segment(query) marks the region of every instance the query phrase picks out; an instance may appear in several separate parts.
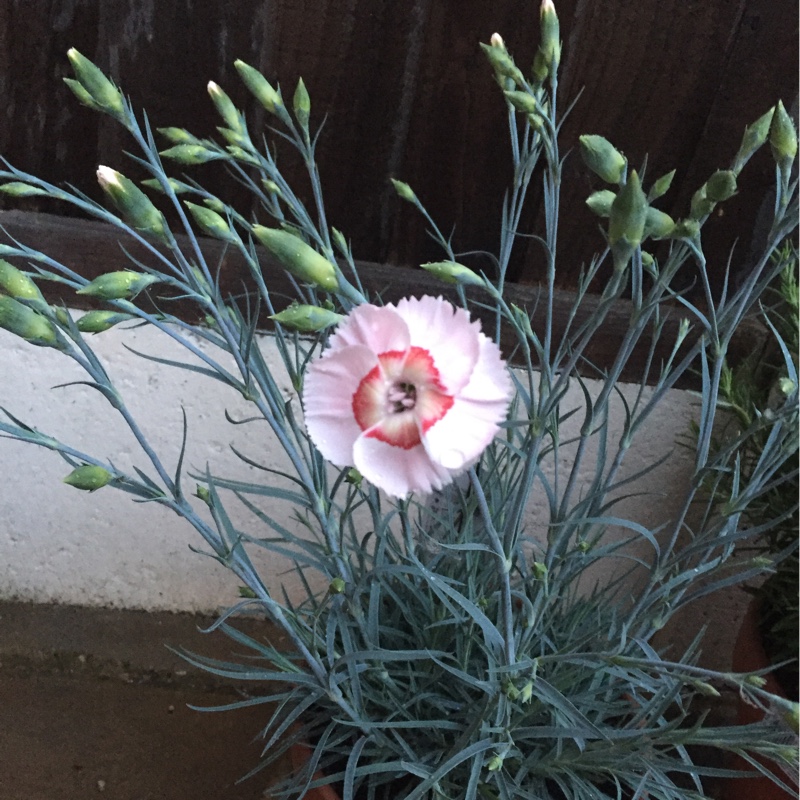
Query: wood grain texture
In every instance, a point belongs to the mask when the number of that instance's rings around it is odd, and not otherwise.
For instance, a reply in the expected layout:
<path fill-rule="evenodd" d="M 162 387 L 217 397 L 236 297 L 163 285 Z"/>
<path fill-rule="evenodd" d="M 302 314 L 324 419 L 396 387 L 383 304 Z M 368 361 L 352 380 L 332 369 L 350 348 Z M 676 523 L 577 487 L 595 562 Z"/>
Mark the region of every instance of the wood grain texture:
<path fill-rule="evenodd" d="M 17 241 L 36 249 L 89 278 L 130 266 L 125 252 L 142 264 L 157 266 L 153 254 L 128 237 L 122 238 L 119 230 L 105 223 L 30 212 L 0 211 L 0 243 Z M 366 290 L 371 297 L 380 296 L 384 302 L 396 302 L 407 294 L 412 285 L 416 295 L 442 295 L 456 304 L 458 300 L 455 290 L 422 270 L 358 261 L 357 269 Z M 613 366 L 634 310 L 629 302 L 621 300 L 611 309 L 602 327 L 588 344 L 578 372 L 588 377 L 599 377 Z M 202 253 L 212 269 L 220 265 L 220 286 L 223 296 L 240 295 L 243 290 L 256 291 L 243 259 L 215 239 L 200 238 Z M 575 293 L 556 289 L 553 296 L 553 341 L 560 341 L 567 329 L 576 330 L 597 311 L 599 300 L 596 296 L 586 296 L 574 314 Z M 541 287 L 508 284 L 504 293 L 506 300 L 527 311 L 534 331 L 543 339 L 546 326 L 547 293 Z M 258 248 L 261 269 L 272 296 L 286 300 L 294 295 L 294 289 L 280 265 L 267 251 Z M 654 347 L 653 370 L 647 377 L 647 383 L 655 383 L 658 367 L 670 354 L 683 313 L 677 306 L 671 316 L 668 312 L 661 336 Z M 41 289 L 49 302 L 74 308 L 94 308 L 92 299 L 78 295 L 61 284 L 41 281 Z M 730 360 L 736 364 L 763 335 L 763 328 L 756 321 L 747 321 L 738 332 L 729 350 Z M 621 373 L 622 381 L 641 382 L 652 340 L 646 334 Z M 166 312 L 184 319 L 199 320 L 205 313 L 186 301 L 163 301 L 156 291 L 139 304 L 154 301 Z M 515 334 L 506 326 L 502 330 L 500 344 L 506 358 L 518 363 Z M 471 311 L 482 321 L 484 330 L 491 335 L 495 325 L 494 315 L 474 304 Z M 189 239 L 183 234 L 175 237 L 184 252 L 193 257 Z M 697 388 L 696 374 L 687 376 L 676 386 Z M 31 268 L 22 258 L 9 258 L 21 268 Z M 271 323 L 265 316 L 259 320 L 259 328 L 268 329 Z M 485 300 L 481 293 L 470 292 L 472 299 Z"/>
<path fill-rule="evenodd" d="M 210 78 L 224 87 L 256 127 L 267 121 L 236 78 L 233 61 L 239 57 L 259 68 L 289 96 L 301 74 L 312 95 L 312 121 L 325 123 L 318 150 L 330 220 L 352 240 L 354 252 L 365 260 L 409 266 L 440 256 L 418 215 L 394 197 L 387 180 L 390 175 L 410 182 L 459 251 L 497 249 L 502 194 L 510 174 L 504 105 L 477 43 L 500 31 L 523 69 L 531 62 L 538 37 L 538 14 L 533 0 L 410 0 L 400 3 L 383 0 L 97 0 L 0 0 L 0 153 L 17 166 L 57 182 L 70 182 L 99 198 L 93 175 L 99 162 L 137 175 L 122 153 L 131 142 L 112 122 L 78 105 L 60 79 L 69 72 L 65 52 L 74 45 L 113 76 L 156 126 L 182 125 L 201 135 L 213 135 L 217 119 L 204 87 Z M 561 106 L 583 89 L 580 100 L 563 127 L 563 152 L 573 149 L 581 132 L 606 135 L 637 165 L 648 155 L 648 175 L 654 178 L 677 166 L 683 169 L 660 207 L 676 216 L 684 215 L 692 192 L 735 153 L 743 128 L 782 96 L 789 106 L 797 91 L 797 7 L 791 0 L 615 0 L 558 0 L 564 49 L 560 85 Z M 706 238 L 711 267 L 719 283 L 731 244 L 738 239 L 733 271 L 747 270 L 753 219 L 772 176 L 771 159 L 763 152 L 745 169 L 742 192 L 723 207 L 724 216 L 710 221 Z M 601 243 L 596 220 L 584 206 L 584 198 L 598 185 L 573 152 L 566 161 L 559 249 L 558 287 L 573 289 L 581 266 Z M 537 247 L 522 240 L 514 253 L 513 279 L 533 285 L 542 279 L 541 255 Z M 193 174 L 247 213 L 256 210 L 215 164 L 193 170 Z M 526 232 L 542 231 L 541 196 L 533 190 L 524 220 Z M 307 184 L 297 159 L 283 153 L 281 163 L 302 190 Z M 14 201 L 15 208 L 50 212 L 54 207 L 38 200 Z M 487 266 L 487 260 L 472 256 L 472 266 Z"/>

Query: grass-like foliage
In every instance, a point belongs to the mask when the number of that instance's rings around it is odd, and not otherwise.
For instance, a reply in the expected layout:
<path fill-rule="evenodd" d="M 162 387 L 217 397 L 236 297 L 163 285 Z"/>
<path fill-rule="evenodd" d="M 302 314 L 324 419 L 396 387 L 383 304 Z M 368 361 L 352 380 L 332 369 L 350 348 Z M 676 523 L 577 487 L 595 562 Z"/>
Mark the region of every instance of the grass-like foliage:
<path fill-rule="evenodd" d="M 150 174 L 143 186 L 103 166 L 97 176 L 115 211 L 4 164 L 0 189 L 11 196 L 43 195 L 70 204 L 144 247 L 148 258 L 92 282 L 27 242 L 2 245 L 0 276 L 0 325 L 35 345 L 53 348 L 75 361 L 135 435 L 147 464 L 133 474 L 38 431 L 6 411 L 2 434 L 59 452 L 73 468 L 67 481 L 81 489 L 116 489 L 175 511 L 197 530 L 210 552 L 246 586 L 244 605 L 260 611 L 289 638 L 289 651 L 244 636 L 230 614 L 218 626 L 253 654 L 238 665 L 189 656 L 211 672 L 264 684 L 263 693 L 236 705 L 265 704 L 263 768 L 301 742 L 310 755 L 307 764 L 275 790 L 276 796 L 299 797 L 333 783 L 343 798 L 593 800 L 606 797 L 684 800 L 706 796 L 705 779 L 727 772 L 695 757 L 709 748 L 743 754 L 755 770 L 784 783 L 795 758 L 791 727 L 797 711 L 764 692 L 761 677 L 714 672 L 698 665 L 700 638 L 683 654 L 656 650 L 652 637 L 688 604 L 769 570 L 774 561 L 734 555 L 783 520 L 747 515 L 796 472 L 798 396 L 795 362 L 774 325 L 764 334 L 777 340 L 785 376 L 768 418 L 751 418 L 720 444 L 714 435 L 731 339 L 793 253 L 785 248 L 797 224 L 796 131 L 781 103 L 747 128 L 739 151 L 695 193 L 685 218 L 675 221 L 652 205 L 668 190 L 673 173 L 652 180 L 600 136 L 581 136 L 581 156 L 608 188 L 590 195 L 589 206 L 604 220 L 598 253 L 585 267 L 566 326 L 554 326 L 554 304 L 559 238 L 569 234 L 569 221 L 558 216 L 562 171 L 556 91 L 561 45 L 555 8 L 542 3 L 542 37 L 529 74 L 519 69 L 497 34 L 484 47 L 507 109 L 514 178 L 503 200 L 499 246 L 486 273 L 467 269 L 408 184 L 394 182 L 399 196 L 424 214 L 444 256 L 428 269 L 450 284 L 457 302 L 484 319 L 485 334 L 512 342 L 514 395 L 508 419 L 476 464 L 434 497 L 388 498 L 351 468 L 326 464 L 306 432 L 298 399 L 286 401 L 256 333 L 268 316 L 276 320 L 272 340 L 299 395 L 307 368 L 324 349 L 334 325 L 361 303 L 382 304 L 363 287 L 345 236 L 328 225 L 314 154 L 316 137 L 308 94 L 301 80 L 290 103 L 254 69 L 238 61 L 237 70 L 275 127 L 256 132 L 218 85 L 208 87 L 222 120 L 221 144 L 173 127 L 161 131 L 171 146 L 160 153 L 147 122 L 107 77 L 75 50 L 69 53 L 76 77 L 67 82 L 80 101 L 117 120 L 130 133 L 136 166 Z M 252 404 L 253 418 L 267 423 L 292 465 L 277 477 L 267 463 L 264 484 L 232 481 L 209 470 L 187 494 L 182 452 L 174 471 L 151 446 L 85 335 L 129 320 L 154 326 L 189 352 L 183 367 L 225 384 Z M 621 469 L 632 444 L 675 385 L 691 374 L 700 385 L 693 471 L 676 513 L 652 528 L 618 515 L 617 498 L 636 494 L 657 462 L 632 474 Z M 776 163 L 774 208 L 764 248 L 743 277 L 714 298 L 702 246 L 703 226 L 717 205 L 733 195 L 749 157 L 767 143 Z M 507 300 L 505 271 L 522 235 L 537 238 L 547 265 L 543 328 L 531 326 L 532 312 Z M 257 223 L 185 176 L 188 166 L 219 161 L 258 201 Z M 217 237 L 248 264 L 255 289 L 244 298 L 223 295 L 197 234 Z M 744 727 L 708 724 L 702 711 L 725 685 L 770 711 L 762 724 Z M 298 604 L 258 571 L 251 556 L 261 548 L 292 559 L 308 597 Z M 586 355 L 623 299 L 631 312 L 615 359 L 601 371 Z M 265 244 L 292 275 L 297 305 L 277 309 L 259 261 L 259 242 Z M 80 317 L 47 304 L 36 285 L 50 280 L 103 301 L 103 309 Z M 276 154 L 294 147 L 309 170 L 309 203 L 283 178 Z M 543 231 L 519 230 L 531 181 L 542 182 L 546 211 Z M 649 353 L 638 391 L 621 393 L 620 378 L 637 347 Z M 292 506 L 305 528 L 302 536 L 272 517 L 265 502 Z M 241 502 L 253 511 L 251 530 L 237 530 L 224 507 Z M 172 314 L 167 296 L 194 303 L 202 325 Z M 541 530 L 526 526 L 533 497 L 544 508 Z M 758 456 L 743 467 L 741 455 L 753 436 L 759 436 Z M 609 428 L 610 408 L 623 408 L 622 433 Z M 594 580 L 602 564 L 620 565 L 612 579 Z M 577 410 L 565 397 L 578 386 L 585 400 Z M 700 286 L 699 303 L 674 287 Z M 609 272 L 598 296 L 588 293 Z M 159 305 L 136 300 L 143 290 Z M 796 536 L 777 555 L 792 552 Z"/>

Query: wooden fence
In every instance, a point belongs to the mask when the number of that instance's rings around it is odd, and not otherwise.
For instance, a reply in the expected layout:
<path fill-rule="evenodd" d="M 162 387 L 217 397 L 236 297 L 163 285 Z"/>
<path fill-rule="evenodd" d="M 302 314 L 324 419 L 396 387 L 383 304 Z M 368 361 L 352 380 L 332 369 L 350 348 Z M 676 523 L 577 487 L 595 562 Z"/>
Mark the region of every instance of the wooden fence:
<path fill-rule="evenodd" d="M 255 123 L 264 123 L 263 114 L 241 86 L 232 64 L 238 57 L 258 67 L 290 95 L 299 76 L 303 76 L 312 96 L 312 121 L 326 120 L 318 151 L 331 222 L 351 239 L 357 259 L 408 266 L 441 257 L 426 235 L 424 221 L 395 197 L 386 180 L 390 175 L 409 182 L 460 251 L 496 249 L 502 194 L 511 173 L 503 102 L 478 45 L 499 30 L 521 66 L 530 63 L 538 40 L 538 3 L 533 0 L 225 0 L 0 0 L 0 153 L 17 166 L 55 181 L 67 181 L 100 198 L 93 176 L 98 163 L 132 172 L 121 151 L 130 145 L 124 133 L 110 121 L 78 105 L 60 79 L 69 72 L 65 51 L 74 45 L 111 74 L 138 107 L 146 108 L 154 126 L 182 125 L 201 135 L 211 135 L 218 120 L 204 88 L 210 78 L 222 85 Z M 649 154 L 647 171 L 653 178 L 678 166 L 678 177 L 660 207 L 676 216 L 685 215 L 692 192 L 716 169 L 727 165 L 737 148 L 743 129 L 782 96 L 788 108 L 797 94 L 797 9 L 794 0 L 556 0 L 564 46 L 560 83 L 560 108 L 584 90 L 563 128 L 562 151 L 573 149 L 580 133 L 599 133 L 610 139 L 637 165 Z M 711 221 L 704 239 L 718 280 L 735 238 L 734 268 L 746 269 L 753 219 L 774 170 L 767 152 L 756 157 L 743 174 L 744 189 L 723 207 L 724 215 Z M 582 263 L 602 244 L 595 219 L 583 202 L 597 184 L 574 152 L 567 161 L 563 191 L 558 287 L 573 289 Z M 513 279 L 533 285 L 542 279 L 541 253 L 535 244 L 521 240 L 513 264 Z M 235 198 L 236 189 L 210 165 L 196 172 L 226 197 Z M 534 191 L 525 222 L 527 231 L 541 230 L 541 196 Z M 12 207 L 33 211 L 55 211 L 54 207 L 17 199 Z M 299 174 L 298 165 L 287 159 L 288 170 Z"/>

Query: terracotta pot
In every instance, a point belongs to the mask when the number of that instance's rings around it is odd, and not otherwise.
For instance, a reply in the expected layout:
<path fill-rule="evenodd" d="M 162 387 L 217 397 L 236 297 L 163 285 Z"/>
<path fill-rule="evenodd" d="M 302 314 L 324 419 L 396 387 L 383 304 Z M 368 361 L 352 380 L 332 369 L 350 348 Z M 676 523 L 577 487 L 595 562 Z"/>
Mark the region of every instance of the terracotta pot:
<path fill-rule="evenodd" d="M 758 602 L 754 599 L 749 605 L 744 617 L 734 646 L 732 668 L 736 672 L 751 672 L 767 668 L 771 665 L 764 649 L 758 624 L 759 614 Z M 786 792 L 766 777 L 730 779 L 725 782 L 723 799 L 728 800 L 788 800 L 795 796 Z M 739 698 L 736 722 L 740 724 L 747 724 L 756 722 L 763 718 L 763 711 Z M 767 682 L 764 688 L 770 693 L 783 696 L 784 692 L 772 673 L 764 675 Z M 752 770 L 752 766 L 737 756 L 731 765 L 735 769 Z"/>

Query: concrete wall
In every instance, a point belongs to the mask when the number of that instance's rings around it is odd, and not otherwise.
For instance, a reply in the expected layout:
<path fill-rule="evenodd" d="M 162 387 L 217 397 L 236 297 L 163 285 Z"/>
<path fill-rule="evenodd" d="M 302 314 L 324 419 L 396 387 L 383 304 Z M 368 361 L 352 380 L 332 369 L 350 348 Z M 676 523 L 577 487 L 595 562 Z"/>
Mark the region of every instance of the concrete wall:
<path fill-rule="evenodd" d="M 237 582 L 221 565 L 190 550 L 204 544 L 187 524 L 159 506 L 132 502 L 130 497 L 108 488 L 88 495 L 60 482 L 71 469 L 57 454 L 17 442 L 0 439 L 0 598 L 127 608 L 212 611 L 236 601 Z M 236 427 L 225 422 L 224 409 L 239 418 L 253 413 L 231 389 L 195 374 L 171 369 L 141 359 L 124 348 L 122 342 L 139 351 L 169 358 L 181 358 L 181 350 L 153 328 L 116 329 L 91 339 L 113 379 L 168 468 L 174 468 L 181 441 L 181 405 L 187 410 L 190 440 L 185 465 L 201 472 L 208 462 L 215 474 L 261 480 L 254 470 L 242 464 L 228 449 L 231 441 L 252 457 L 276 467 L 285 461 L 264 423 Z M 98 392 L 79 386 L 55 389 L 49 387 L 84 377 L 75 363 L 50 350 L 35 348 L 0 330 L 0 405 L 22 420 L 55 437 L 124 468 L 148 466 L 131 435 Z M 616 511 L 650 525 L 666 519 L 689 469 L 688 452 L 674 446 L 677 438 L 686 433 L 697 399 L 687 392 L 673 391 L 630 455 L 626 469 L 634 470 L 672 450 L 670 461 L 653 473 L 641 487 L 651 495 L 627 501 Z M 236 524 L 251 532 L 259 522 L 233 500 L 230 510 Z M 271 557 L 259 561 L 274 587 L 287 566 Z M 533 503 L 530 511 L 529 528 L 542 530 L 543 506 Z M 270 513 L 292 526 L 290 506 L 272 505 Z M 621 430 L 623 419 L 621 405 L 616 408 L 611 428 Z M 261 343 L 278 363 L 271 341 L 265 336 Z M 577 389 L 566 402 L 568 406 L 582 402 Z M 623 387 L 630 396 L 636 387 Z M 581 416 L 574 416 L 576 430 Z"/>

